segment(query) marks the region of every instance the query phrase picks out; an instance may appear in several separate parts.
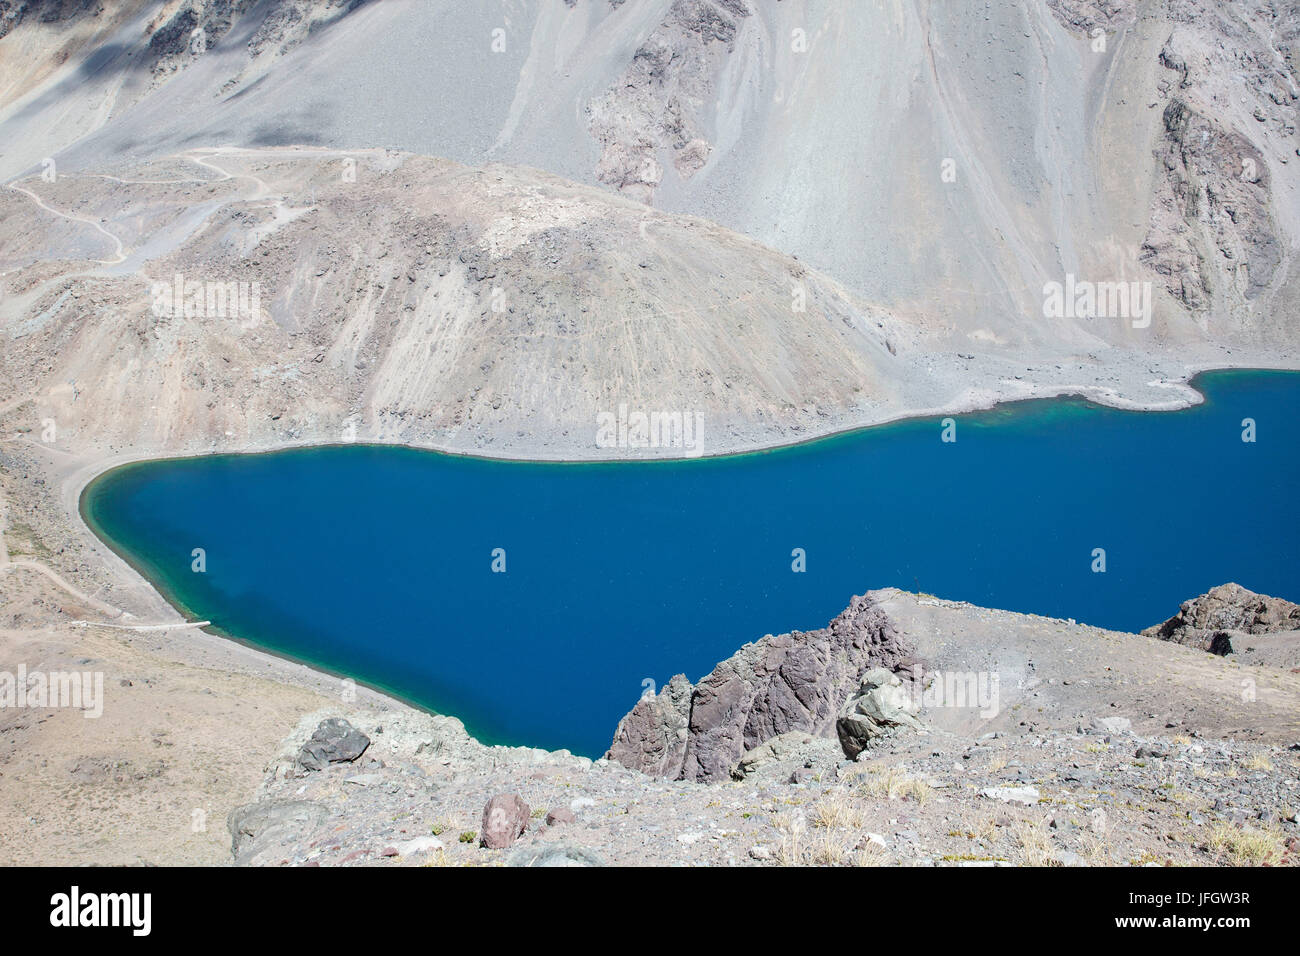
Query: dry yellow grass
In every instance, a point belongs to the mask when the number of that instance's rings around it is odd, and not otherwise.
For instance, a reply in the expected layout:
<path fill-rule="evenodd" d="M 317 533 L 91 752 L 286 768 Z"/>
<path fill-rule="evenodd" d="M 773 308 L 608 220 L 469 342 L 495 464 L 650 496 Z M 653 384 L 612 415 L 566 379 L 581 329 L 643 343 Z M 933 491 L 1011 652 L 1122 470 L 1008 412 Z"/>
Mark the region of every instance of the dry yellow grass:
<path fill-rule="evenodd" d="M 1233 865 L 1260 865 L 1277 861 L 1284 853 L 1284 844 L 1280 835 L 1270 830 L 1264 830 L 1247 827 L 1239 827 L 1224 823 L 1215 824 L 1206 843 L 1211 851 L 1223 854 Z"/>
<path fill-rule="evenodd" d="M 862 793 L 872 798 L 899 799 L 912 799 L 919 803 L 924 803 L 931 794 L 932 789 L 928 783 L 918 778 L 910 777 L 897 767 L 889 767 L 879 771 L 873 770 L 865 776 L 859 787 Z"/>
<path fill-rule="evenodd" d="M 1015 826 L 1014 834 L 1021 850 L 1021 866 L 1042 867 L 1056 865 L 1051 858 L 1051 842 L 1042 825 L 1030 822 L 1020 822 Z"/>
<path fill-rule="evenodd" d="M 831 791 L 824 795 L 811 809 L 811 823 L 813 827 L 827 829 L 862 828 L 865 824 L 865 814 L 863 808 L 842 791 Z"/>
<path fill-rule="evenodd" d="M 801 813 L 786 811 L 777 814 L 773 820 L 776 837 L 774 844 L 774 859 L 780 866 L 836 866 L 843 865 L 866 866 L 883 865 L 887 855 L 884 847 L 867 837 L 864 828 L 866 811 L 845 792 L 830 791 L 809 808 L 807 818 Z"/>
<path fill-rule="evenodd" d="M 803 865 L 805 852 L 804 839 L 806 826 L 802 815 L 789 811 L 782 811 L 774 817 L 773 826 L 777 833 L 775 852 L 775 861 L 782 866 L 792 866 Z"/>
<path fill-rule="evenodd" d="M 1111 865 L 1110 848 L 1101 838 L 1092 834 L 1084 834 L 1080 839 L 1080 854 L 1090 865 L 1105 866 Z"/>
<path fill-rule="evenodd" d="M 813 865 L 830 866 L 843 865 L 849 857 L 850 847 L 842 840 L 829 831 L 825 831 L 818 839 L 814 840 L 810 848 L 809 860 Z"/>
<path fill-rule="evenodd" d="M 860 848 L 854 851 L 852 859 L 852 864 L 859 867 L 884 865 L 887 857 L 885 848 L 872 840 L 863 840 Z"/>

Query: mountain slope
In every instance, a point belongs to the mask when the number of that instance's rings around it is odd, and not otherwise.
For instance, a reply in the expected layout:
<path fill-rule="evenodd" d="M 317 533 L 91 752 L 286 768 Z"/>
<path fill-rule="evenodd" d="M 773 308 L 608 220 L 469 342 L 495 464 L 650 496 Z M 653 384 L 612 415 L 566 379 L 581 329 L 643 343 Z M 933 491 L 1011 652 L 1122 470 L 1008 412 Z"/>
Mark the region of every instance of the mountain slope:
<path fill-rule="evenodd" d="M 546 457 L 639 455 L 636 442 L 599 445 L 601 415 L 667 412 L 701 421 L 690 441 L 646 447 L 646 454 L 702 454 L 805 435 L 847 415 L 899 408 L 904 362 L 893 353 L 910 346 L 914 332 L 796 261 L 703 220 L 653 212 L 636 202 L 530 170 L 491 166 L 481 169 L 399 153 L 276 149 L 199 151 L 137 168 L 23 181 L 0 195 L 6 230 L 0 242 L 0 325 L 8 339 L 0 364 L 15 427 L 52 417 L 60 423 L 59 445 L 84 452 L 209 450 L 360 438 Z"/>
<path fill-rule="evenodd" d="M 600 183 L 669 210 L 704 216 L 804 260 L 886 307 L 921 318 L 955 348 L 1054 345 L 1175 350 L 1203 341 L 1280 349 L 1295 343 L 1295 259 L 1300 211 L 1296 52 L 1300 13 L 1274 0 L 1121 2 L 1029 0 L 990 5 L 923 2 L 755 4 L 747 0 L 575 0 L 571 3 L 298 0 L 222 3 L 187 0 L 145 17 L 115 38 L 122 55 L 90 73 L 86 65 L 106 52 L 90 51 L 76 75 L 77 91 L 48 82 L 0 117 L 9 139 L 0 170 L 11 175 L 36 164 L 55 145 L 70 146 L 59 161 L 76 170 L 169 154 L 198 145 L 391 146 L 477 165 L 492 160 L 534 166 L 578 182 Z M 1090 282 L 1149 281 L 1154 287 L 1154 323 L 1144 328 L 1116 316 L 1045 317 L 1043 285 L 1073 277 Z M 147 71 L 151 93 L 102 110 L 100 131 L 73 145 L 36 136 L 73 96 L 135 82 Z M 201 55 L 172 48 L 195 22 L 209 37 Z"/>

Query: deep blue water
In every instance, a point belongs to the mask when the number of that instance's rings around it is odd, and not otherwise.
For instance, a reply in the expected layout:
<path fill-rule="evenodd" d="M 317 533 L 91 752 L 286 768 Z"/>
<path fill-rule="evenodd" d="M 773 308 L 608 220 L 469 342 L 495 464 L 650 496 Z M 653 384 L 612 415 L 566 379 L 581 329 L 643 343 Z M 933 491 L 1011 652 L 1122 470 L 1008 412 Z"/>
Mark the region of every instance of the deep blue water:
<path fill-rule="evenodd" d="M 1164 620 L 1182 601 L 1230 579 L 1259 592 L 1300 600 L 1300 372 L 1215 372 L 1197 380 L 1208 401 L 1181 412 L 1139 413 L 1102 408 L 1077 399 L 1026 402 L 957 417 L 957 442 L 943 443 L 939 419 L 912 420 L 766 453 L 680 462 L 561 464 L 501 462 L 389 447 L 349 446 L 141 463 L 112 470 L 87 488 L 82 507 L 91 525 L 177 604 L 241 640 L 345 674 L 464 720 L 482 739 L 601 754 L 648 678 L 660 685 L 678 671 L 696 679 L 746 642 L 770 632 L 821 627 L 858 592 L 890 586 L 1132 631 Z M 792 572 L 792 549 L 806 549 L 807 572 Z M 494 548 L 506 550 L 506 573 L 491 572 Z M 191 571 L 193 548 L 206 551 L 206 573 Z M 1092 572 L 1094 548 L 1106 549 L 1106 573 Z M 1243 443 L 1241 421 L 1256 421 L 1257 441 Z"/>

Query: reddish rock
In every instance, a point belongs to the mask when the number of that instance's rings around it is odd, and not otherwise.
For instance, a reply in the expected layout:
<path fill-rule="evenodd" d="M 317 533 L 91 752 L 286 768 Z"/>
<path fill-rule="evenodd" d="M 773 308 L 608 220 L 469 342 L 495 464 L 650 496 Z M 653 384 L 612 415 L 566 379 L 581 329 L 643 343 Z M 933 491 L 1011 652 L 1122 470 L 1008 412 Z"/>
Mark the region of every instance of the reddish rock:
<path fill-rule="evenodd" d="M 858 596 L 824 629 L 764 637 L 722 662 L 695 686 L 678 674 L 656 695 L 646 695 L 619 724 L 607 758 L 652 776 L 707 782 L 729 780 L 731 769 L 747 751 L 786 732 L 799 731 L 832 738 L 841 705 L 859 689 L 864 673 L 878 667 L 910 679 L 915 661 L 913 647 L 869 596 Z"/>
<path fill-rule="evenodd" d="M 1145 629 L 1142 634 L 1221 654 L 1231 653 L 1231 632 L 1253 635 L 1300 629 L 1300 606 L 1285 600 L 1255 593 L 1234 583 L 1228 583 L 1214 588 L 1199 597 L 1184 602 L 1177 614 L 1161 624 Z"/>
<path fill-rule="evenodd" d="M 557 808 L 548 812 L 546 816 L 546 822 L 548 826 L 553 826 L 560 824 L 574 823 L 577 819 L 571 810 L 564 808 Z"/>
<path fill-rule="evenodd" d="M 482 846 L 491 849 L 501 849 L 511 846 L 526 829 L 530 816 L 530 807 L 517 794 L 499 794 L 490 799 L 483 812 L 480 842 Z"/>

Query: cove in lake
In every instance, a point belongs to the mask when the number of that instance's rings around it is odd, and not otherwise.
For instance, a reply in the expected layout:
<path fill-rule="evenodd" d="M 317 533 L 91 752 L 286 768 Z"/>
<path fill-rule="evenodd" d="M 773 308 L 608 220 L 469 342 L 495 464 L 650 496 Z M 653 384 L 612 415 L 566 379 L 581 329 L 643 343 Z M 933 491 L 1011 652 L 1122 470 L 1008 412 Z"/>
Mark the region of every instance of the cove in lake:
<path fill-rule="evenodd" d="M 348 676 L 462 720 L 483 740 L 601 754 L 649 679 L 658 687 L 677 671 L 696 679 L 745 643 L 769 633 L 821 627 L 864 590 L 891 586 L 1130 631 L 1168 618 L 1182 601 L 1226 581 L 1292 600 L 1300 599 L 1300 373 L 1224 371 L 1197 378 L 1207 402 L 1180 412 L 1117 411 L 1074 398 L 1030 401 L 957 417 L 956 443 L 942 443 L 940 418 L 915 419 L 767 452 L 674 462 L 562 464 L 497 461 L 385 446 L 342 446 L 147 462 L 118 467 L 95 480 L 83 493 L 82 511 L 91 527 L 177 605 L 239 640 Z M 206 550 L 206 572 L 190 570 L 195 547 Z M 1257 441 L 1242 442 L 1244 418 L 1256 421 Z M 806 551 L 806 572 L 791 571 L 795 548 Z M 491 571 L 496 548 L 505 549 L 506 573 Z M 1092 572 L 1096 548 L 1105 548 L 1106 573 Z"/>

